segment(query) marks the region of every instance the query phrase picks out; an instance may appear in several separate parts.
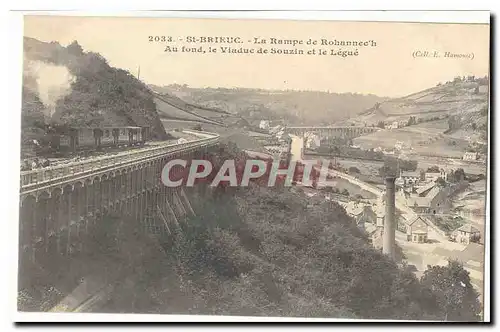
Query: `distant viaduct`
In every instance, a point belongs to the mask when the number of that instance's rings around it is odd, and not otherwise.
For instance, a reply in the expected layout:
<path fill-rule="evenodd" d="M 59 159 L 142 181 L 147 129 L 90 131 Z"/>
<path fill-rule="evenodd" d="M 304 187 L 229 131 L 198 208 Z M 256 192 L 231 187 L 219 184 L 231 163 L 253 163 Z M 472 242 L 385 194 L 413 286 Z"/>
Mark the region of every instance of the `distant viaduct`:
<path fill-rule="evenodd" d="M 295 127 L 287 127 L 287 132 L 294 135 L 303 136 L 307 132 L 311 132 L 316 134 L 323 138 L 329 137 L 330 138 L 336 137 L 347 138 L 354 138 L 372 133 L 380 130 L 380 128 L 372 127 L 358 127 L 354 126 L 336 127 L 326 127 L 304 126 L 297 126 Z"/>

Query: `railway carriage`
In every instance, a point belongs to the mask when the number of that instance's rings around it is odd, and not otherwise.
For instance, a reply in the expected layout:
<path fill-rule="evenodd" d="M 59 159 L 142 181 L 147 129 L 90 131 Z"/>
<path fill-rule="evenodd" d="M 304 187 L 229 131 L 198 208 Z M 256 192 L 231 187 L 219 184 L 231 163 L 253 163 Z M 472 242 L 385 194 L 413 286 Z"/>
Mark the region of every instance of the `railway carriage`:
<path fill-rule="evenodd" d="M 149 127 L 136 127 L 128 126 L 126 127 L 104 127 L 98 128 L 84 127 L 76 128 L 72 127 L 61 130 L 52 136 L 51 143 L 52 149 L 61 152 L 74 152 L 82 150 L 98 150 L 104 147 L 133 146 L 138 145 L 144 145 L 149 138 Z"/>

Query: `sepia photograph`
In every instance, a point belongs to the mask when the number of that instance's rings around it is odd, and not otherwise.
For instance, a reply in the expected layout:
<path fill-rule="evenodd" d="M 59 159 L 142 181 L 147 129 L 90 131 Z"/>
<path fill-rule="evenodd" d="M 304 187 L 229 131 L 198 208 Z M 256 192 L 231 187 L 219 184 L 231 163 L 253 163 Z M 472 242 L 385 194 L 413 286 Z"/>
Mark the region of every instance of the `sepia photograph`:
<path fill-rule="evenodd" d="M 21 313 L 60 313 L 189 315 L 194 322 L 197 316 L 277 318 L 329 318 L 343 321 L 484 322 L 489 287 L 488 248 L 490 241 L 489 192 L 490 23 L 387 21 L 251 19 L 29 14 L 23 17 L 22 97 L 20 139 L 19 189 L 17 310 Z"/>

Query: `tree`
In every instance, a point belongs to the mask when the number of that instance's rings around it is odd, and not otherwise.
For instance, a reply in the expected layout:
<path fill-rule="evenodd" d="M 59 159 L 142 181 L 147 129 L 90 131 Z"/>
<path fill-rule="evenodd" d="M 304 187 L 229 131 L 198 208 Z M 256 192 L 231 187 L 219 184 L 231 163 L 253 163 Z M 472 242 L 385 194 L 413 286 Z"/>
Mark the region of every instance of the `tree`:
<path fill-rule="evenodd" d="M 380 168 L 379 169 L 379 175 L 384 178 L 387 176 L 397 176 L 398 174 L 398 172 L 397 165 L 393 164 L 386 164 Z"/>
<path fill-rule="evenodd" d="M 392 176 L 398 176 L 401 171 L 414 171 L 417 169 L 418 163 L 416 160 L 403 160 L 398 158 L 390 157 L 386 157 L 384 161 L 384 165 L 379 170 L 379 174 L 381 177 Z"/>
<path fill-rule="evenodd" d="M 427 172 L 434 173 L 440 172 L 440 170 L 439 166 L 435 165 L 433 166 L 428 168 L 427 171 Z"/>
<path fill-rule="evenodd" d="M 460 168 L 456 170 L 451 172 L 450 181 L 453 182 L 457 183 L 466 179 L 466 175 L 464 169 L 462 168 Z"/>
<path fill-rule="evenodd" d="M 384 129 L 385 127 L 384 122 L 383 121 L 379 121 L 377 124 L 377 127 Z"/>
<path fill-rule="evenodd" d="M 202 126 L 200 124 L 196 124 L 198 125 L 193 126 L 192 130 L 199 131 L 203 131 Z"/>
<path fill-rule="evenodd" d="M 349 173 L 355 173 L 359 174 L 361 173 L 359 169 L 357 167 L 351 166 L 353 167 L 349 167 Z"/>
<path fill-rule="evenodd" d="M 82 55 L 83 53 L 83 49 L 76 40 L 71 43 L 71 44 L 67 46 L 67 50 L 72 54 L 77 55 Z"/>
<path fill-rule="evenodd" d="M 442 187 L 446 186 L 446 181 L 442 178 L 440 177 L 435 180 L 437 181 L 435 181 L 438 186 Z"/>
<path fill-rule="evenodd" d="M 421 279 L 422 286 L 426 287 L 432 291 L 436 297 L 438 304 L 439 312 L 437 314 L 445 321 L 480 321 L 481 305 L 478 298 L 479 294 L 473 287 L 470 280 L 469 273 L 464 269 L 462 264 L 456 261 L 449 261 L 447 266 L 428 266 Z"/>
<path fill-rule="evenodd" d="M 409 126 L 417 124 L 417 121 L 415 116 L 410 116 L 410 117 L 407 123 L 407 126 Z"/>

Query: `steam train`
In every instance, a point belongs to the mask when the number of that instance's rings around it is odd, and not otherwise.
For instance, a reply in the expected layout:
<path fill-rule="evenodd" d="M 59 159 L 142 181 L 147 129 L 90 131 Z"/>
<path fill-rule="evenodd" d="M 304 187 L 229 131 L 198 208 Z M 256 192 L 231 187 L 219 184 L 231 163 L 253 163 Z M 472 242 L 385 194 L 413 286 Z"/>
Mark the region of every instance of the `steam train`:
<path fill-rule="evenodd" d="M 80 128 L 70 127 L 51 133 L 50 146 L 52 151 L 63 152 L 74 152 L 84 150 L 99 150 L 104 147 L 130 146 L 143 145 L 150 139 L 150 131 L 149 127 L 102 127 L 98 128 L 84 127 Z"/>

